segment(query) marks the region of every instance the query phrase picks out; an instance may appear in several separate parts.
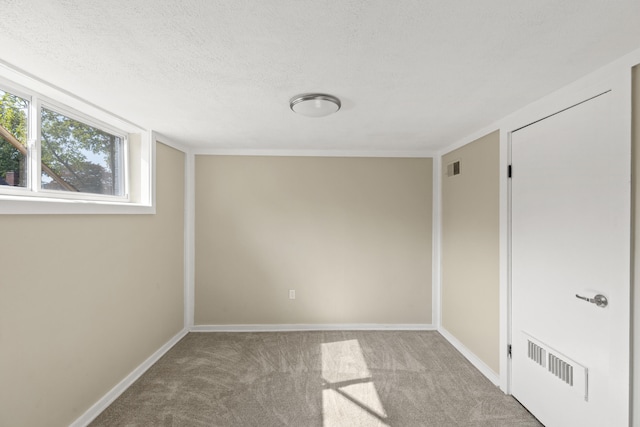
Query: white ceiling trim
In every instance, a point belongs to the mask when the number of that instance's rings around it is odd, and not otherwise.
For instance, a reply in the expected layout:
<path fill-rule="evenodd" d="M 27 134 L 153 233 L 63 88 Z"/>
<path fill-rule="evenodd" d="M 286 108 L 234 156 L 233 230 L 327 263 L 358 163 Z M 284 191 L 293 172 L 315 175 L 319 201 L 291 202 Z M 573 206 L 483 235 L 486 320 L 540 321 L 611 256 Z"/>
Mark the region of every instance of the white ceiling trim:
<path fill-rule="evenodd" d="M 229 149 L 217 149 L 195 148 L 189 151 L 195 155 L 239 156 L 272 156 L 295 157 L 367 157 L 390 158 L 432 158 L 438 154 L 435 150 L 398 151 L 364 150 L 291 150 L 265 149 L 259 150 L 255 149 L 239 149 L 235 150 Z"/>

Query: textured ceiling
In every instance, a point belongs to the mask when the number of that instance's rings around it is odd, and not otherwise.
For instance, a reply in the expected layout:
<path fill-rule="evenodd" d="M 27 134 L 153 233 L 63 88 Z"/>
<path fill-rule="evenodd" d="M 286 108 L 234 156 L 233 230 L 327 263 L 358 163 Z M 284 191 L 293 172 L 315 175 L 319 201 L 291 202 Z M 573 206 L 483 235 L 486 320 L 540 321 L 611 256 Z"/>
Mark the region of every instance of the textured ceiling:
<path fill-rule="evenodd" d="M 640 2 L 636 0 L 512 0 L 458 1 L 270 0 L 238 1 L 186 0 L 176 1 L 106 0 L 0 0 L 0 59 L 144 127 L 153 129 L 176 141 L 199 148 L 230 149 L 436 150 L 465 136 L 625 54 L 640 47 Z M 339 113 L 319 120 L 298 116 L 289 110 L 288 101 L 293 95 L 312 91 L 326 92 L 340 97 L 344 106 Z"/>

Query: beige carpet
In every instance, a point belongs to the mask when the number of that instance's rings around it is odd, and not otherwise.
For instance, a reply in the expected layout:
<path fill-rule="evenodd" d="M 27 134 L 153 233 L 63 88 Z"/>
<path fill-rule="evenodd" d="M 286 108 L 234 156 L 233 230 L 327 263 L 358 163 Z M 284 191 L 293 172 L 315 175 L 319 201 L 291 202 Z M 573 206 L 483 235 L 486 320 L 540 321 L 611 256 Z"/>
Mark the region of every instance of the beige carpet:
<path fill-rule="evenodd" d="M 352 332 L 333 331 L 327 332 L 231 333 L 189 333 L 93 422 L 92 426 L 374 426 L 536 426 L 540 425 L 519 403 L 496 388 L 465 359 L 437 332 Z"/>

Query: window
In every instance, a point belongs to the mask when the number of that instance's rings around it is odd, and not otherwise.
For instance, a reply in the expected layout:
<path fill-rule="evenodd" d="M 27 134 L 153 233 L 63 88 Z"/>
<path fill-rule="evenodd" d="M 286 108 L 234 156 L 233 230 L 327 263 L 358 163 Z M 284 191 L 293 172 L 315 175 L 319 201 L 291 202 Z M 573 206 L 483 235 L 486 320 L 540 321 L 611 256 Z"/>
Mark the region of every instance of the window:
<path fill-rule="evenodd" d="M 30 77 L 0 66 L 0 213 L 153 213 L 153 161 L 154 144 L 151 133 L 123 119 L 112 115 L 97 107 Z"/>
<path fill-rule="evenodd" d="M 0 90 L 0 185 L 22 187 L 26 187 L 27 167 L 27 149 L 28 131 L 29 101 L 25 99 L 7 92 Z"/>
<path fill-rule="evenodd" d="M 66 116 L 51 109 L 42 107 L 40 112 L 41 116 L 40 142 L 41 168 L 41 189 L 48 190 L 78 192 L 116 196 L 124 196 L 123 176 L 124 150 L 124 137 L 112 134 Z"/>

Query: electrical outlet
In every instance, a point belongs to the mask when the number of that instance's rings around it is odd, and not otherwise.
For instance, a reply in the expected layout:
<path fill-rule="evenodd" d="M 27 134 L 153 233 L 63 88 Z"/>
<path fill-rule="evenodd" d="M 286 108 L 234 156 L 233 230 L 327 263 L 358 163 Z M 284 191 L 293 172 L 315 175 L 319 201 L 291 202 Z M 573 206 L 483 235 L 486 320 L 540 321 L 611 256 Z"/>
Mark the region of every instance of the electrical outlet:
<path fill-rule="evenodd" d="M 289 299 L 291 300 L 295 300 L 296 298 L 296 291 L 294 289 L 290 289 L 289 292 Z"/>

